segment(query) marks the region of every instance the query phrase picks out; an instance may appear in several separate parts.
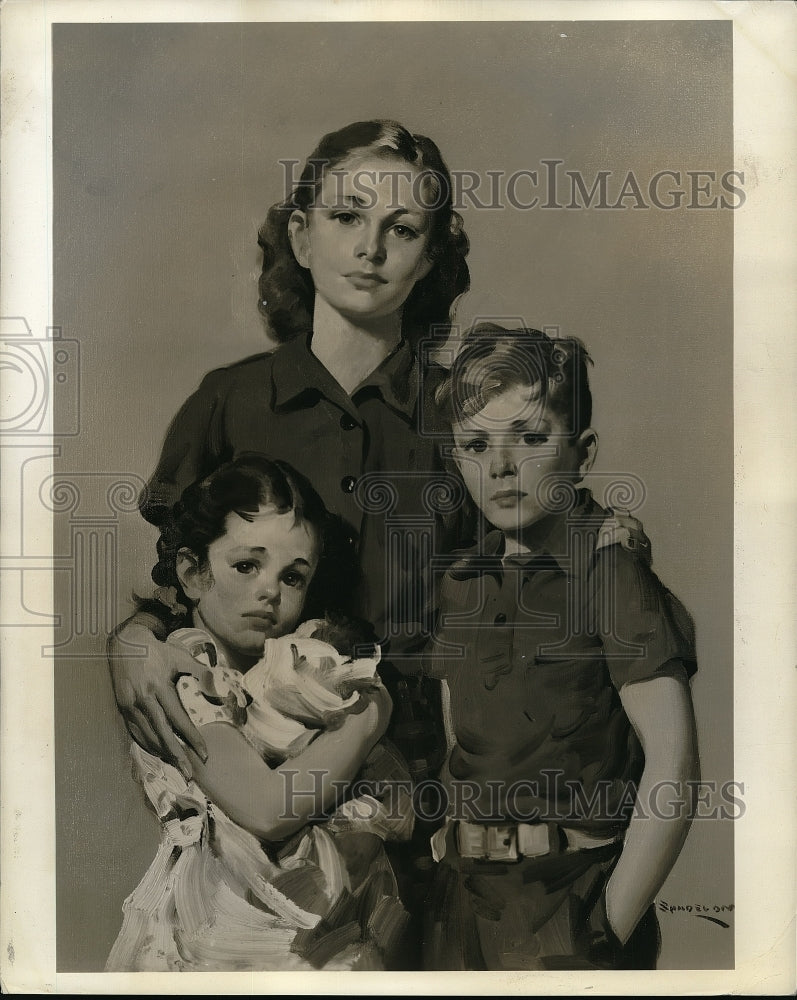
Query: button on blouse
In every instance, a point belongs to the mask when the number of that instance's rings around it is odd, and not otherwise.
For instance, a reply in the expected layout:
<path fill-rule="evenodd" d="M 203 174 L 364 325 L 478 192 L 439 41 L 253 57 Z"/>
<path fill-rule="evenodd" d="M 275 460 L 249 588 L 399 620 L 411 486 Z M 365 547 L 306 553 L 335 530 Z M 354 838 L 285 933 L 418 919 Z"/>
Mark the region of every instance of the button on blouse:
<path fill-rule="evenodd" d="M 410 345 L 403 342 L 349 397 L 312 353 L 308 335 L 287 342 L 271 353 L 257 355 L 208 374 L 177 414 L 167 434 L 158 465 L 139 503 L 145 519 L 157 525 L 186 486 L 211 472 L 217 464 L 250 450 L 287 462 L 310 480 L 330 511 L 344 518 L 357 547 L 363 574 L 359 613 L 373 622 L 379 632 L 386 619 L 385 554 L 385 510 L 366 510 L 356 487 L 365 474 L 378 473 L 391 481 L 396 499 L 390 517 L 429 515 L 423 501 L 424 488 L 438 464 L 433 438 L 416 434 L 416 409 L 419 392 L 418 366 Z M 419 570 L 410 563 L 396 568 L 396 591 L 418 592 Z"/>

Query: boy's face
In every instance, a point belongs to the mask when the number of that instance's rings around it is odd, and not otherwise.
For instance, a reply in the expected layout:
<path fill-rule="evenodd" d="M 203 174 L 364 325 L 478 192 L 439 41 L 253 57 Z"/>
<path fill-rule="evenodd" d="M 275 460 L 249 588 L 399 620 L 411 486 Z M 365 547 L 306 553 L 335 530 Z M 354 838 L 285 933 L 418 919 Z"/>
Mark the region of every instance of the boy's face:
<path fill-rule="evenodd" d="M 568 437 L 565 422 L 542 403 L 532 387 L 520 385 L 508 389 L 492 399 L 476 414 L 453 424 L 454 446 L 453 455 L 469 492 L 489 523 L 513 538 L 553 510 L 550 500 L 546 505 L 546 497 L 556 496 L 556 482 L 566 482 L 573 485 L 587 472 L 593 461 L 597 444 L 596 434 L 590 427 L 577 438 Z"/>

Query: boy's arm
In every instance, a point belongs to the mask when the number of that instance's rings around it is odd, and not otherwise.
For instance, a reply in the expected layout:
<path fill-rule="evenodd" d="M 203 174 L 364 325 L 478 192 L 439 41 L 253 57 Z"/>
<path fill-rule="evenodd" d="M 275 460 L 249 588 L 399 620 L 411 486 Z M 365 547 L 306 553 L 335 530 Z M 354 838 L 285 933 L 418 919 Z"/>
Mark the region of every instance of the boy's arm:
<path fill-rule="evenodd" d="M 383 687 L 373 694 L 364 712 L 349 715 L 338 729 L 321 733 L 302 753 L 274 769 L 270 768 L 236 728 L 226 723 L 211 723 L 203 727 L 209 752 L 206 763 L 190 752 L 195 779 L 206 794 L 234 821 L 262 840 L 278 842 L 287 838 L 306 824 L 311 817 L 320 815 L 334 805 L 343 785 L 347 785 L 354 779 L 364 760 L 386 729 L 392 705 Z"/>
<path fill-rule="evenodd" d="M 649 679 L 625 684 L 620 690 L 620 697 L 625 711 L 641 742 L 645 756 L 645 766 L 637 793 L 642 815 L 634 815 L 629 826 L 621 855 L 606 887 L 606 913 L 610 924 L 619 941 L 624 944 L 660 889 L 680 853 L 693 816 L 692 790 L 687 783 L 699 780 L 699 765 L 695 720 L 687 675 L 680 663 L 672 660 L 670 673 Z M 667 791 L 666 800 L 660 793 L 661 787 Z M 660 807 L 651 810 L 652 802 Z"/>
<path fill-rule="evenodd" d="M 207 752 L 205 742 L 183 707 L 174 684 L 179 675 L 195 672 L 196 664 L 189 652 L 175 645 L 158 640 L 152 628 L 157 628 L 157 618 L 146 614 L 137 614 L 109 635 L 107 647 L 108 660 L 114 693 L 119 710 L 133 739 L 144 749 L 178 768 L 187 779 L 191 777 L 192 765 L 180 740 L 193 750 L 199 759 L 205 759 Z M 145 655 L 136 655 L 132 647 L 144 647 Z"/>

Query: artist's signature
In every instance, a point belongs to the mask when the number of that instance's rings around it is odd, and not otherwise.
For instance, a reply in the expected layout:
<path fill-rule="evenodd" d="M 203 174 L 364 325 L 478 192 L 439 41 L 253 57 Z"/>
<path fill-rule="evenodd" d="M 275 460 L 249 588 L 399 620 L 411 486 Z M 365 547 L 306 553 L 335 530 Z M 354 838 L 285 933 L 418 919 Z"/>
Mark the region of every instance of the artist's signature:
<path fill-rule="evenodd" d="M 671 903 L 662 899 L 657 902 L 657 911 L 669 914 L 682 913 L 690 914 L 709 921 L 727 929 L 731 925 L 725 920 L 721 919 L 720 914 L 730 915 L 735 909 L 734 904 L 712 905 L 698 903 L 682 904 Z"/>

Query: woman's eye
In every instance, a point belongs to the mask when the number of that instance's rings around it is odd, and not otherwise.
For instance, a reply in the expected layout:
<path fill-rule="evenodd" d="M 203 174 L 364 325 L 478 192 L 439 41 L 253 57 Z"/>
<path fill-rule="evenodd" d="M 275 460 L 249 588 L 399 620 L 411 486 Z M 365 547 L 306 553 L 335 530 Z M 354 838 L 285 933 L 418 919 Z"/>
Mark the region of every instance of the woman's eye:
<path fill-rule="evenodd" d="M 251 574 L 257 570 L 257 566 L 254 562 L 248 561 L 239 561 L 234 564 L 234 569 L 239 573 L 245 575 Z"/>
<path fill-rule="evenodd" d="M 293 588 L 298 588 L 303 586 L 305 582 L 305 578 L 302 574 L 295 572 L 288 572 L 283 575 L 282 579 L 286 586 Z"/>
<path fill-rule="evenodd" d="M 524 445 L 531 446 L 537 446 L 546 444 L 548 440 L 548 435 L 541 433 L 530 433 L 523 434 L 522 440 Z"/>
<path fill-rule="evenodd" d="M 463 451 L 468 451 L 476 453 L 481 453 L 485 451 L 487 447 L 487 443 L 485 439 L 472 439 L 465 442 L 460 446 Z"/>
<path fill-rule="evenodd" d="M 394 232 L 399 238 L 409 240 L 416 239 L 418 235 L 414 229 L 402 224 L 398 224 L 393 227 Z"/>

